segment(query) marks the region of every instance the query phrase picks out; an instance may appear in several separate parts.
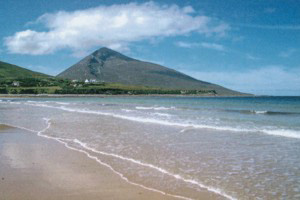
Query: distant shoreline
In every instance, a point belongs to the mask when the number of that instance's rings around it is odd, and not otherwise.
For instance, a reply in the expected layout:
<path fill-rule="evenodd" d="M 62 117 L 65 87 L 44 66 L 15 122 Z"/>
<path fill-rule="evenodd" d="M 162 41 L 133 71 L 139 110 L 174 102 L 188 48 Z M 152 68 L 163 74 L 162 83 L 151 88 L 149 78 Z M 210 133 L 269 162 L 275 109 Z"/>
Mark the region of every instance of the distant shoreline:
<path fill-rule="evenodd" d="M 219 98 L 230 97 L 268 97 L 265 95 L 227 95 L 222 96 L 214 95 L 179 95 L 173 94 L 175 95 L 169 94 L 148 94 L 150 95 L 144 94 L 138 94 L 126 95 L 122 94 L 118 95 L 95 94 L 46 94 L 0 94 L 0 98 L 63 98 L 70 97 L 74 98 L 79 97 L 77 98 L 84 97 L 97 97 L 101 98 L 112 97 L 209 97 L 213 98 L 215 97 Z"/>

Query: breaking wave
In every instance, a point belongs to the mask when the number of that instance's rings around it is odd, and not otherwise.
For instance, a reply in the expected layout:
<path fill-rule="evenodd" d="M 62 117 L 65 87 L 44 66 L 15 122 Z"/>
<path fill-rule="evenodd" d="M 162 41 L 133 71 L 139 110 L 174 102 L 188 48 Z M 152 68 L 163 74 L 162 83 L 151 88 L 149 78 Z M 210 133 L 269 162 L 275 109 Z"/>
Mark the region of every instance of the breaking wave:
<path fill-rule="evenodd" d="M 284 137 L 300 139 L 300 130 L 280 129 L 256 129 L 240 128 L 221 126 L 205 125 L 189 123 L 181 122 L 175 122 L 169 121 L 165 119 L 164 120 L 155 118 L 150 118 L 124 115 L 112 113 L 99 111 L 95 111 L 84 109 L 73 108 L 69 108 L 64 106 L 57 107 L 39 103 L 38 104 L 26 103 L 28 105 L 36 106 L 45 107 L 63 110 L 64 111 L 82 113 L 99 115 L 108 116 L 119 118 L 132 121 L 144 123 L 152 123 L 162 125 L 171 126 L 175 126 L 185 128 L 208 129 L 212 129 L 220 131 L 224 131 L 243 132 L 261 133 L 276 136 L 280 136 Z"/>

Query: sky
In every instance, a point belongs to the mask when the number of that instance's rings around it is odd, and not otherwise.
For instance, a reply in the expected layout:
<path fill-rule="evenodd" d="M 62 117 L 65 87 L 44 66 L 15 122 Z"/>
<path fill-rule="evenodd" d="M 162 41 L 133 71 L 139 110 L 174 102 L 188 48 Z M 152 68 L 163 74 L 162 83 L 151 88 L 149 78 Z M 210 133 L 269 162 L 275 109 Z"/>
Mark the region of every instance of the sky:
<path fill-rule="evenodd" d="M 107 47 L 139 60 L 154 62 L 179 71 L 201 80 L 218 84 L 228 88 L 244 92 L 261 95 L 300 95 L 300 0 L 197 0 L 128 1 L 124 0 L 18 0 L 9 1 L 0 0 L 0 60 L 6 62 L 51 75 L 56 75 L 66 69 L 94 51 L 102 47 Z"/>

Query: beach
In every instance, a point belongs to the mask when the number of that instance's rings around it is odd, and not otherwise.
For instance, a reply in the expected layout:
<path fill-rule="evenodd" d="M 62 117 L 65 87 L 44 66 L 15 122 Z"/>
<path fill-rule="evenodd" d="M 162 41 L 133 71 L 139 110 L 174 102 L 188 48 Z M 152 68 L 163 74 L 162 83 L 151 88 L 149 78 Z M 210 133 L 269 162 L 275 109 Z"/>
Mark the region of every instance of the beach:
<path fill-rule="evenodd" d="M 12 128 L 1 126 L 0 138 L 1 144 L 1 172 L 0 195 L 2 199 L 33 199 L 113 199 L 175 199 L 173 198 L 134 186 L 127 183 L 106 167 L 98 164 L 94 161 L 87 158 L 84 154 L 67 149 L 62 144 L 36 136 L 36 135 Z"/>
<path fill-rule="evenodd" d="M 75 200 L 88 199 L 92 200 L 107 199 L 135 199 L 148 200 L 163 199 L 170 200 L 179 198 L 170 196 L 136 186 L 128 183 L 106 166 L 100 164 L 94 160 L 87 157 L 84 153 L 75 151 L 67 148 L 64 145 L 53 140 L 40 137 L 30 132 L 3 125 L 0 125 L 0 179 L 0 193 L 1 199 L 20 200 L 32 200 L 45 199 L 50 200 L 54 199 Z M 202 198 L 207 199 L 212 199 L 214 195 L 204 192 Z"/>
<path fill-rule="evenodd" d="M 1 179 L 0 194 L 5 199 L 192 199 L 296 199 L 300 197 L 300 151 L 299 98 L 269 97 L 232 98 L 162 97 L 112 97 L 18 98 L 0 98 L 0 153 L 1 157 L 0 170 Z"/>

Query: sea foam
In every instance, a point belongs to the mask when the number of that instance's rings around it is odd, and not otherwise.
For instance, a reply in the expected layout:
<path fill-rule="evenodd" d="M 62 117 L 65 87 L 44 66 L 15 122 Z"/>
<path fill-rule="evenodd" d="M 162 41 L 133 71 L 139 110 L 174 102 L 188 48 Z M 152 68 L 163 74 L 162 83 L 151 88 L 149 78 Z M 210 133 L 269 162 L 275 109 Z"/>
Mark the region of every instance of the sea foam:
<path fill-rule="evenodd" d="M 142 161 L 116 154 L 112 153 L 102 152 L 104 151 L 99 151 L 95 149 L 90 147 L 85 143 L 77 139 L 74 139 L 73 141 L 83 147 L 83 148 L 95 153 L 103 155 L 112 157 L 126 161 L 145 167 L 153 169 L 159 172 L 172 177 L 176 179 L 190 184 L 195 185 L 201 188 L 220 195 L 227 198 L 228 199 L 234 200 L 235 198 L 227 194 L 223 191 L 220 189 L 204 185 L 204 184 L 199 182 L 199 181 L 192 179 L 187 179 L 182 176 L 178 174 L 175 174 L 167 170 L 149 163 L 142 162 Z"/>
<path fill-rule="evenodd" d="M 157 107 L 146 107 L 138 106 L 134 108 L 137 108 L 135 109 L 142 110 L 168 110 L 177 109 L 174 107 L 161 107 L 163 106 Z"/>
<path fill-rule="evenodd" d="M 123 174 L 116 170 L 110 165 L 102 161 L 96 156 L 91 155 L 88 151 L 90 151 L 94 153 L 112 157 L 123 160 L 146 167 L 154 169 L 160 172 L 173 177 L 184 182 L 195 185 L 203 189 L 207 189 L 209 191 L 222 196 L 228 199 L 235 200 L 235 198 L 227 194 L 223 191 L 217 188 L 207 186 L 195 180 L 191 179 L 186 179 L 182 177 L 182 176 L 178 174 L 174 174 L 160 167 L 137 160 L 119 155 L 96 150 L 96 149 L 90 147 L 85 143 L 77 139 L 74 139 L 55 137 L 44 134 L 51 126 L 51 119 L 47 118 L 43 118 L 46 123 L 46 127 L 39 131 L 26 128 L 10 124 L 5 124 L 7 125 L 28 131 L 35 133 L 37 133 L 38 136 L 54 140 L 60 143 L 64 144 L 65 147 L 72 150 L 83 153 L 89 158 L 94 160 L 100 164 L 108 168 L 116 174 L 122 179 L 128 183 L 142 188 L 151 191 L 159 193 L 168 196 L 186 200 L 193 200 L 193 199 L 186 197 L 178 195 L 171 194 L 154 188 L 148 187 L 138 183 L 131 181 Z M 84 150 L 73 147 L 67 142 L 73 142 L 80 145 Z"/>
<path fill-rule="evenodd" d="M 239 128 L 223 126 L 202 125 L 198 124 L 173 122 L 165 120 L 155 118 L 151 118 L 131 116 L 122 115 L 118 114 L 99 111 L 94 111 L 85 109 L 71 108 L 63 106 L 57 107 L 44 104 L 36 103 L 35 104 L 25 103 L 28 105 L 44 107 L 64 110 L 64 111 L 81 113 L 108 116 L 114 117 L 137 122 L 146 123 L 150 123 L 169 126 L 175 126 L 185 128 L 207 129 L 211 129 L 219 131 L 245 132 L 256 133 L 262 133 L 275 136 L 279 136 L 293 138 L 300 139 L 300 131 L 295 130 L 281 129 L 260 129 L 260 130 L 244 128 Z"/>

